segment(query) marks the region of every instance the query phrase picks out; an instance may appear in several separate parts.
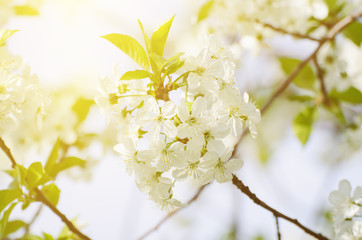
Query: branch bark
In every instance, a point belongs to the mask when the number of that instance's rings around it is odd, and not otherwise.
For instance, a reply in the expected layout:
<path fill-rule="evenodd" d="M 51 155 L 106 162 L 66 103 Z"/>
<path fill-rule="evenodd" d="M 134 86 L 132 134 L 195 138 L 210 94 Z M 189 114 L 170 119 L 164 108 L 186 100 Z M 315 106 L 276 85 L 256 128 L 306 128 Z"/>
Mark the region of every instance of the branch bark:
<path fill-rule="evenodd" d="M 80 230 L 76 228 L 72 222 L 54 206 L 38 188 L 34 188 L 34 190 L 36 194 L 37 200 L 41 202 L 48 207 L 58 216 L 59 216 L 62 221 L 66 224 L 70 231 L 71 231 L 79 237 L 84 240 L 91 240 L 88 236 L 84 235 Z M 0 136 L 0 147 L 6 154 L 12 163 L 12 168 L 14 168 L 18 165 L 10 150 L 7 146 L 2 138 Z"/>
<path fill-rule="evenodd" d="M 297 219 L 293 219 L 278 211 L 271 207 L 267 204 L 258 198 L 255 194 L 251 192 L 248 186 L 247 186 L 239 179 L 234 175 L 232 181 L 235 186 L 243 193 L 249 197 L 254 203 L 262 207 L 270 212 L 277 218 L 282 218 L 294 224 L 308 234 L 320 240 L 327 240 L 329 239 L 319 233 L 317 233 L 308 228 L 300 223 Z"/>

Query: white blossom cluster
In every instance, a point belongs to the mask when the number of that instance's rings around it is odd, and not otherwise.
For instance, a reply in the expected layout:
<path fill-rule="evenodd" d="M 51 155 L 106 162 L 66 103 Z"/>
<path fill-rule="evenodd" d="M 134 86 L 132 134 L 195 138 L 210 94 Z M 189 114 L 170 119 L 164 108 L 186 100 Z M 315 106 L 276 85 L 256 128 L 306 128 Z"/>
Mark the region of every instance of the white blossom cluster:
<path fill-rule="evenodd" d="M 200 185 L 209 183 L 215 179 L 220 183 L 231 181 L 233 172 L 241 168 L 244 162 L 240 159 L 231 158 L 234 146 L 226 141 L 227 137 L 239 138 L 244 128 L 249 128 L 252 136 L 256 136 L 256 125 L 260 120 L 260 112 L 250 100 L 247 93 L 241 95 L 234 85 L 234 64 L 231 60 L 230 52 L 214 37 L 209 47 L 201 51 L 197 57 L 184 57 L 185 65 L 175 73 L 167 77 L 168 83 L 164 82 L 164 86 L 172 86 L 176 89 L 167 91 L 167 97 L 160 100 L 159 95 L 154 96 L 148 95 L 150 80 L 119 80 L 119 75 L 112 78 L 106 78 L 102 80 L 102 95 L 95 100 L 99 105 L 108 109 L 112 117 L 112 121 L 119 127 L 119 143 L 113 149 L 120 154 L 129 174 L 134 174 L 136 183 L 140 190 L 149 194 L 150 199 L 160 205 L 162 209 L 170 209 L 184 205 L 172 195 L 175 182 L 187 180 Z M 156 88 L 155 92 L 162 90 Z"/>
<path fill-rule="evenodd" d="M 237 0 L 215 0 L 213 3 L 206 19 L 201 22 L 201 26 L 208 32 L 217 33 L 235 41 L 241 37 L 246 37 L 243 44 L 249 44 L 253 41 L 258 41 L 262 38 L 273 36 L 276 32 L 262 25 L 264 24 L 270 24 L 276 27 L 284 29 L 288 31 L 303 33 L 309 28 L 313 26 L 310 20 L 311 18 L 318 19 L 324 19 L 328 14 L 328 8 L 323 0 L 272 0 L 245 0 L 241 1 Z"/>
<path fill-rule="evenodd" d="M 1 134 L 15 126 L 17 122 L 25 116 L 35 114 L 41 115 L 43 106 L 43 94 L 38 85 L 38 79 L 36 75 L 30 73 L 30 68 L 28 65 L 24 64 L 21 57 L 12 55 L 8 50 L 5 44 L 0 47 L 0 132 Z M 4 32 L 3 30 L 0 34 L 0 38 Z"/>
<path fill-rule="evenodd" d="M 339 182 L 338 190 L 331 192 L 329 196 L 329 200 L 333 205 L 333 212 L 334 228 L 335 234 L 334 239 L 339 240 L 358 240 L 362 239 L 362 188 L 358 186 L 354 190 L 351 196 L 352 187 L 348 180 L 343 180 Z"/>

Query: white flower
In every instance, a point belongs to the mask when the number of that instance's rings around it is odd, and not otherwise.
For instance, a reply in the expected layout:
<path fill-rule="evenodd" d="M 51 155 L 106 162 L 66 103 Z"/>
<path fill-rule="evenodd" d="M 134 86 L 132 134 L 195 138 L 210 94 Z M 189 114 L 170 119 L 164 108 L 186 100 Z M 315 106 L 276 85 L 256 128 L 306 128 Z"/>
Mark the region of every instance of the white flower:
<path fill-rule="evenodd" d="M 177 130 L 175 125 L 171 119 L 176 113 L 176 105 L 171 101 L 165 102 L 163 106 L 160 108 L 155 98 L 148 96 L 144 101 L 144 105 L 137 113 L 136 117 L 136 121 L 141 125 L 152 125 L 148 131 L 149 136 L 151 141 L 157 141 L 161 132 L 161 127 L 166 136 L 172 138 L 176 136 Z"/>
<path fill-rule="evenodd" d="M 230 158 L 232 154 L 232 149 L 228 149 L 220 156 L 218 153 L 210 151 L 205 154 L 202 158 L 202 167 L 209 170 L 205 173 L 204 180 L 206 183 L 211 182 L 214 178 L 220 183 L 228 182 L 232 180 L 232 173 L 240 169 L 243 165 L 243 161 L 237 158 L 231 159 Z"/>
<path fill-rule="evenodd" d="M 362 189 L 361 187 L 357 187 L 354 192 L 352 196 L 351 195 L 352 188 L 350 183 L 346 180 L 341 180 L 338 186 L 338 190 L 336 191 L 331 192 L 329 196 L 329 201 L 334 205 L 335 211 L 335 223 L 339 223 L 343 221 L 347 218 L 351 218 L 352 217 L 360 210 L 360 206 L 358 204 L 362 196 Z"/>
<path fill-rule="evenodd" d="M 150 145 L 150 150 L 146 150 L 149 155 L 153 158 L 156 159 L 156 164 L 155 166 L 157 170 L 163 172 L 167 171 L 173 166 L 178 166 L 183 163 L 182 162 L 182 158 L 184 145 L 180 142 L 175 142 L 171 144 L 167 144 L 163 141 L 159 141 L 155 143 L 151 142 Z"/>

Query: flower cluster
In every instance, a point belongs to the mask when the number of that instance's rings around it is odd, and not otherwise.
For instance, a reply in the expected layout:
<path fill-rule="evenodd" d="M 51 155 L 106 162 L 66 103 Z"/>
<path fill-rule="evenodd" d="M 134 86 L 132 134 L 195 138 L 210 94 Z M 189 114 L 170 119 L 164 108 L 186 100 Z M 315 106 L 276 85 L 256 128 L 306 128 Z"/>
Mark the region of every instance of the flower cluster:
<path fill-rule="evenodd" d="M 0 45 L 0 102 L 1 100 L 0 109 L 0 134 L 4 133 L 5 130 L 9 130 L 9 127 L 15 126 L 18 120 L 28 115 L 35 114 L 41 115 L 43 107 L 42 93 L 38 86 L 38 79 L 36 75 L 30 74 L 30 67 L 27 65 L 22 63 L 21 57 L 10 54 L 7 47 L 4 43 L 5 39 L 11 35 L 10 31 L 4 30 L 0 32 L 0 38 L 3 42 Z"/>
<path fill-rule="evenodd" d="M 233 172 L 241 168 L 243 164 L 242 159 L 232 158 L 233 145 L 230 140 L 239 137 L 245 128 L 249 128 L 252 136 L 256 136 L 256 125 L 260 120 L 260 112 L 250 100 L 247 93 L 240 95 L 239 91 L 234 85 L 234 64 L 231 60 L 231 55 L 228 49 L 219 42 L 217 38 L 213 37 L 210 46 L 202 50 L 196 58 L 192 56 L 181 58 L 177 55 L 159 65 L 165 67 L 158 72 L 164 73 L 158 81 L 154 75 L 150 74 L 147 79 L 127 79 L 128 72 L 119 81 L 119 76 L 102 79 L 102 94 L 95 100 L 98 104 L 109 110 L 113 122 L 119 127 L 119 143 L 114 148 L 120 155 L 129 174 L 134 174 L 136 182 L 140 190 L 149 194 L 150 198 L 157 203 L 164 209 L 171 209 L 183 204 L 173 196 L 173 189 L 176 182 L 187 180 L 197 184 L 205 184 L 215 180 L 221 183 L 231 181 Z"/>
<path fill-rule="evenodd" d="M 347 240 L 362 239 L 362 222 L 361 218 L 362 214 L 362 187 L 356 187 L 351 197 L 352 188 L 350 183 L 346 180 L 342 180 L 339 184 L 338 190 L 331 192 L 329 196 L 329 200 L 334 206 L 333 212 L 334 216 L 333 220 L 334 220 L 335 239 L 342 240 Z"/>

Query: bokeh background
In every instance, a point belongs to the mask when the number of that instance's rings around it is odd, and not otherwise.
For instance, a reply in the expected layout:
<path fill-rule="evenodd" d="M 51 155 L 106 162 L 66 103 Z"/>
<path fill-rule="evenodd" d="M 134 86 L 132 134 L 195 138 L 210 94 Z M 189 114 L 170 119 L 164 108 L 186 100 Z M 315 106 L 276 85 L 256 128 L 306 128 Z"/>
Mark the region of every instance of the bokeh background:
<path fill-rule="evenodd" d="M 198 9 L 204 2 L 200 0 L 152 0 L 44 0 L 38 17 L 12 17 L 4 28 L 20 30 L 7 43 L 12 53 L 22 56 L 39 77 L 41 86 L 53 89 L 75 86 L 96 95 L 100 78 L 112 74 L 112 66 L 116 63 L 123 72 L 136 68 L 135 64 L 123 53 L 99 36 L 111 33 L 121 33 L 130 35 L 141 41 L 142 37 L 137 20 L 141 20 L 148 33 L 165 20 L 176 14 L 166 47 L 166 55 L 170 56 L 179 51 L 197 55 L 205 42 L 198 32 L 195 20 Z M 276 102 L 265 116 L 259 130 L 263 132 L 263 141 L 247 138 L 239 147 L 238 154 L 244 161 L 244 167 L 236 174 L 264 201 L 289 216 L 318 231 L 328 234 L 330 230 L 325 215 L 329 208 L 328 196 L 341 179 L 347 179 L 355 186 L 362 184 L 362 154 L 360 150 L 337 162 L 332 157 L 339 154 L 338 146 L 342 144 L 340 139 L 336 139 L 330 125 L 321 122 L 317 124 L 307 144 L 303 147 L 293 133 L 291 126 L 292 118 L 290 111 L 298 112 L 298 104 L 281 100 Z M 93 239 L 135 239 L 152 227 L 167 213 L 162 211 L 141 192 L 137 188 L 132 177 L 128 175 L 116 154 L 96 144 L 91 149 L 92 158 L 97 160 L 86 175 L 76 180 L 65 173 L 56 180 L 61 192 L 58 208 L 71 219 L 76 218 L 85 233 Z M 230 183 L 221 184 L 213 183 L 204 190 L 197 201 L 173 217 L 146 239 L 166 239 L 214 240 L 229 239 L 277 239 L 273 215 L 253 203 Z M 272 54 L 304 58 L 315 48 L 314 43 L 303 40 L 297 41 L 287 37 L 277 37 L 268 43 L 270 50 L 259 54 L 244 48 L 240 60 L 240 68 L 237 74 L 237 83 L 242 91 L 246 90 L 251 93 L 261 89 L 267 90 L 284 78 Z M 63 227 L 63 223 L 45 207 L 32 227 L 32 232 L 39 234 L 45 232 L 57 235 Z M 279 220 L 283 239 L 312 239 L 290 223 Z M 106 116 L 93 107 L 90 113 L 92 117 L 88 124 L 91 129 L 102 131 L 107 123 Z M 12 216 L 30 220 L 39 205 L 35 204 L 24 212 L 17 208 Z M 191 198 L 198 188 L 186 184 L 178 194 L 183 201 Z M 40 154 L 33 154 L 24 158 L 24 164 L 47 157 L 51 144 Z M 0 185 L 5 187 L 9 180 L 5 173 L 0 173 Z M 10 166 L 5 156 L 1 155 L 0 164 L 3 169 Z M 259 156 L 264 146 L 268 151 L 268 156 Z"/>

